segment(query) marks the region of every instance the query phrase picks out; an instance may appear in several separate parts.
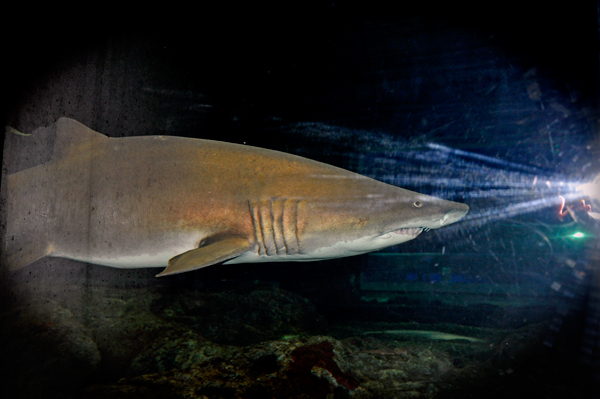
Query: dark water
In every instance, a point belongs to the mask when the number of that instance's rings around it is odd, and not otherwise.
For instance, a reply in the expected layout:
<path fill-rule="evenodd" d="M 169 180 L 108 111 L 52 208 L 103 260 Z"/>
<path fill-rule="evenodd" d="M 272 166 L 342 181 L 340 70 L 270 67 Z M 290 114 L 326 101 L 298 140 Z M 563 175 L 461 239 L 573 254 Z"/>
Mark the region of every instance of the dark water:
<path fill-rule="evenodd" d="M 2 268 L 1 347 L 0 376 L 13 397 L 322 398 L 478 398 L 482 397 L 587 398 L 598 394 L 598 223 L 578 207 L 560 219 L 556 208 L 562 195 L 571 206 L 583 199 L 598 212 L 598 198 L 575 189 L 600 173 L 598 126 L 598 16 L 594 2 L 554 8 L 528 1 L 496 4 L 496 11 L 433 5 L 389 9 L 336 4 L 263 10 L 216 7 L 193 13 L 168 12 L 150 17 L 111 16 L 56 25 L 52 17 L 33 24 L 43 29 L 39 41 L 19 38 L 7 44 L 12 61 L 4 80 L 6 91 L 5 123 L 27 134 L 65 115 L 109 136 L 170 135 L 220 140 L 284 151 L 338 166 L 405 188 L 470 205 L 464 221 L 422 234 L 415 240 L 371 254 L 320 262 L 217 266 L 156 280 L 157 269 L 120 270 L 49 257 L 15 273 Z M 6 221 L 6 175 L 52 160 L 53 135 L 40 131 L 35 136 L 5 135 L 2 183 L 3 217 Z"/>

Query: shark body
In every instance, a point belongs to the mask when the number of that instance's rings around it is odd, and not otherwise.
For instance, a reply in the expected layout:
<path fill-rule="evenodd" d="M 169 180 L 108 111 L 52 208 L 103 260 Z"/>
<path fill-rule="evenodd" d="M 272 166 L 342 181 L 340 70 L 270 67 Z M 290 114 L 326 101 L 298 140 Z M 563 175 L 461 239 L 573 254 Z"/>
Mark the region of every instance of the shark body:
<path fill-rule="evenodd" d="M 297 156 L 260 148 L 215 141 L 166 136 L 109 138 L 71 119 L 61 118 L 55 124 L 57 137 L 52 161 L 8 176 L 8 200 L 6 250 L 10 269 L 20 269 L 45 256 L 61 257 L 118 268 L 167 267 L 159 276 L 185 272 L 222 262 L 237 263 L 320 260 L 354 255 L 377 250 L 413 239 L 425 229 L 434 229 L 459 221 L 468 211 L 467 205 L 440 199 L 392 186 L 346 170 Z"/>

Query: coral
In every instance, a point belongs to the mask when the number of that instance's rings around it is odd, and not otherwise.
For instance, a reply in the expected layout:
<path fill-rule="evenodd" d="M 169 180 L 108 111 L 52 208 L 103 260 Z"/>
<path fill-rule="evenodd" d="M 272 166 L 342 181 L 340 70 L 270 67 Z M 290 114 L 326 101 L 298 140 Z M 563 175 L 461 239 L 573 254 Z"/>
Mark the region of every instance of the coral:
<path fill-rule="evenodd" d="M 308 345 L 302 346 L 294 350 L 291 354 L 291 358 L 293 363 L 290 369 L 289 377 L 295 377 L 301 387 L 312 397 L 318 397 L 325 392 L 329 392 L 329 387 L 325 386 L 323 390 L 324 381 L 315 376 L 312 372 L 314 368 L 321 368 L 328 371 L 338 384 L 350 390 L 358 389 L 359 383 L 357 380 L 341 371 L 334 359 L 335 354 L 331 343 L 326 340 L 318 344 Z"/>

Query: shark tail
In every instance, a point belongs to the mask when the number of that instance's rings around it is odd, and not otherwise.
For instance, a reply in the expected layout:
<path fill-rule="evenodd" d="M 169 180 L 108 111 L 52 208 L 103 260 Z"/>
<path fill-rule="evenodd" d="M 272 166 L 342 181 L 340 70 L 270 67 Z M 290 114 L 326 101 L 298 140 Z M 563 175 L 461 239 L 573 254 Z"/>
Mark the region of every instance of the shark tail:
<path fill-rule="evenodd" d="M 8 194 L 7 205 L 7 223 L 5 249 L 9 270 L 18 270 L 52 253 L 54 249 L 48 237 L 48 226 L 47 215 L 48 205 L 43 203 L 37 204 L 30 198 L 40 198 L 40 196 L 32 195 L 32 191 L 38 191 L 47 189 L 46 168 L 45 164 L 7 176 L 7 190 Z"/>
<path fill-rule="evenodd" d="M 15 246 L 16 249 L 11 252 L 7 249 L 8 259 L 8 268 L 12 271 L 18 270 L 27 266 L 42 258 L 43 258 L 51 254 L 53 250 L 52 246 L 48 243 L 41 243 L 33 241 L 28 241 Z"/>
<path fill-rule="evenodd" d="M 7 179 L 7 223 L 5 249 L 9 270 L 18 270 L 46 256 L 51 256 L 57 252 L 55 245 L 59 247 L 61 237 L 56 236 L 57 226 L 64 222 L 63 214 L 72 216 L 78 212 L 76 219 L 81 221 L 80 225 L 89 221 L 86 216 L 89 211 L 89 196 L 90 182 L 84 178 L 89 176 L 89 171 L 79 171 L 78 176 L 71 176 L 65 181 L 60 181 L 60 163 L 72 157 L 89 157 L 94 145 L 109 138 L 71 119 L 61 118 L 53 125 L 45 129 L 55 130 L 56 138 L 52 161 L 9 175 Z M 65 186 L 78 184 L 88 189 L 82 202 L 72 198 L 72 191 L 60 190 L 57 185 Z M 26 135 L 12 128 L 6 127 L 7 132 Z M 78 234 L 74 231 L 68 234 Z"/>

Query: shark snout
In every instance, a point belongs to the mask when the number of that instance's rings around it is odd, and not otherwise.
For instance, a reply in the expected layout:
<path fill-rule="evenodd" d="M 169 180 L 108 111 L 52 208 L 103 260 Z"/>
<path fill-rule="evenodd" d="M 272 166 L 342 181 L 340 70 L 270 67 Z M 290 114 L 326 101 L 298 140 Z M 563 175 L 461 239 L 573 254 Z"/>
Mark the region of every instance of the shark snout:
<path fill-rule="evenodd" d="M 448 225 L 456 222 L 463 218 L 467 214 L 469 210 L 468 206 L 460 203 L 461 207 L 457 209 L 453 209 L 447 212 L 440 220 L 440 226 Z"/>

